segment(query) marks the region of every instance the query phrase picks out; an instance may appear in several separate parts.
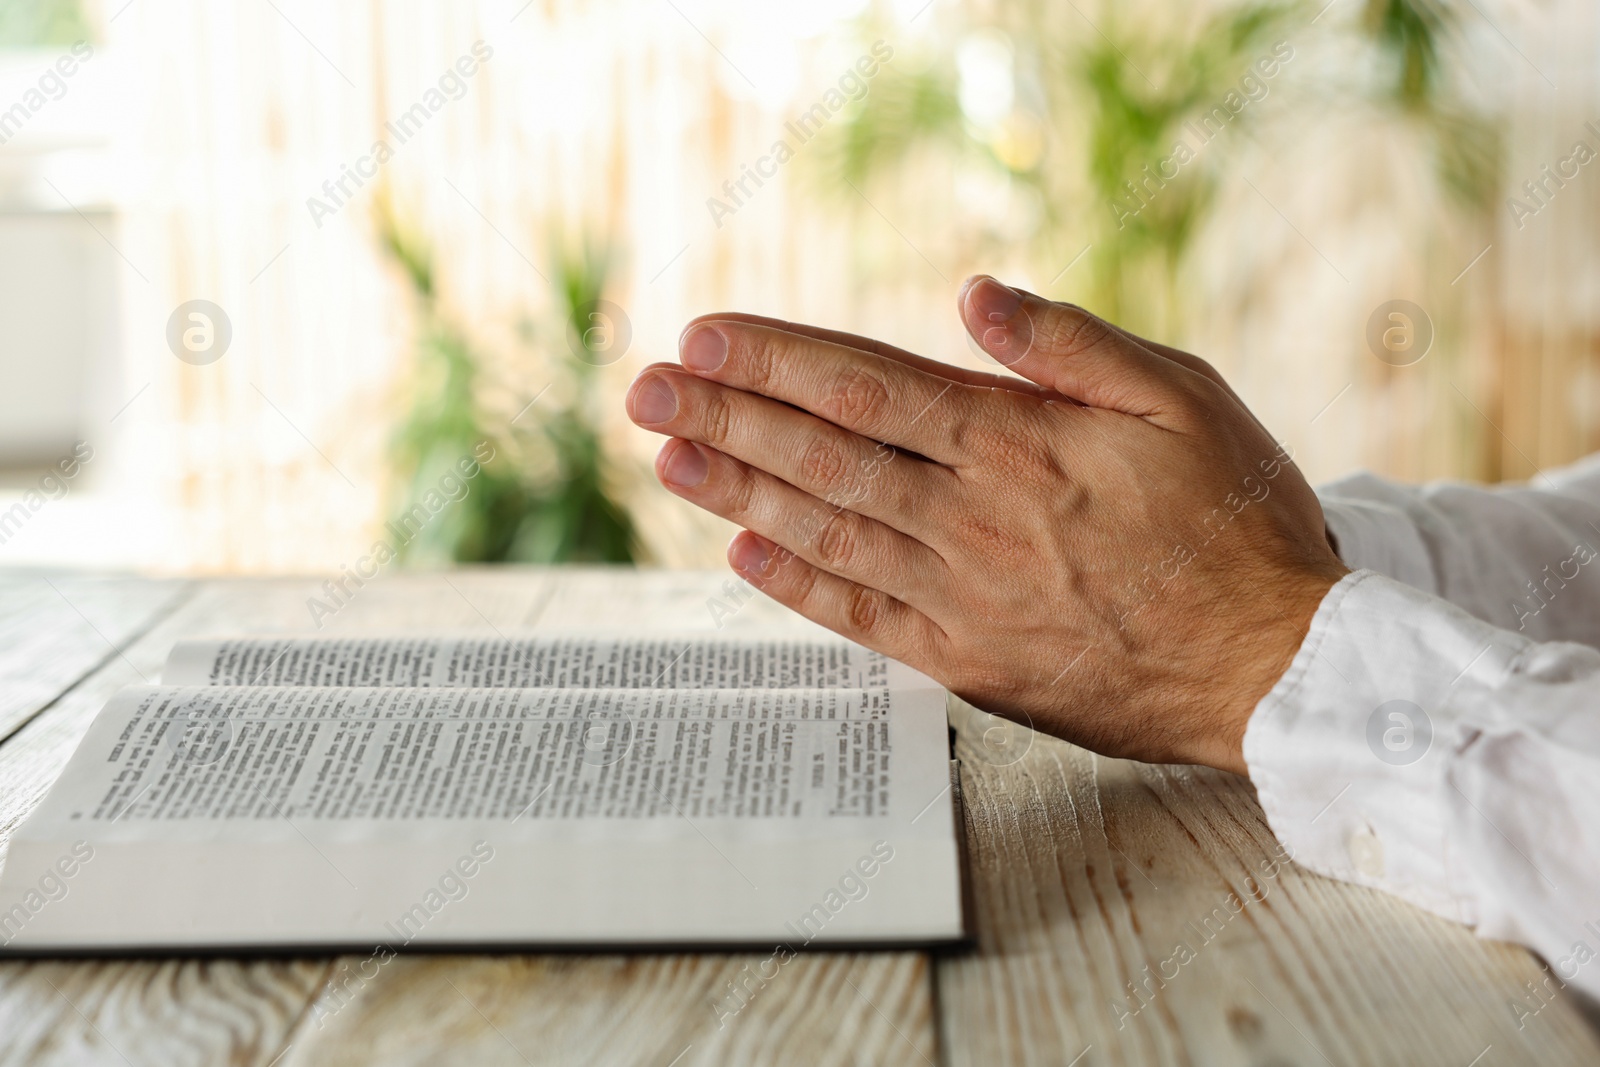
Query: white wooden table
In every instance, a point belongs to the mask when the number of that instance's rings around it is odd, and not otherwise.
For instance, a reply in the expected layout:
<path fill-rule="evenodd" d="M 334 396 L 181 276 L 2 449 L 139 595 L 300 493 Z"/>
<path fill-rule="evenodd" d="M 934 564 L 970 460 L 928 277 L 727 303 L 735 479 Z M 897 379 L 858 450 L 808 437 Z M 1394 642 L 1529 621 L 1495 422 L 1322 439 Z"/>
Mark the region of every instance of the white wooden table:
<path fill-rule="evenodd" d="M 723 1029 L 712 1005 L 760 954 L 401 956 L 376 969 L 362 957 L 0 962 L 0 1064 L 212 1065 L 613 1063 L 685 1067 L 701 1064 L 1437 1064 L 1600 1063 L 1600 1044 L 1575 1001 L 1529 992 L 1546 980 L 1538 960 L 1515 946 L 1488 942 L 1384 895 L 1324 879 L 1285 863 L 1270 876 L 1278 849 L 1247 781 L 1214 771 L 1114 761 L 1007 725 L 952 701 L 964 791 L 978 944 L 970 953 L 811 953 L 789 964 Z M 70 576 L 0 575 L 0 844 L 38 801 L 107 697 L 126 683 L 155 680 L 175 640 L 203 633 L 312 631 L 307 603 L 322 579 L 167 581 Z M 379 577 L 325 625 L 323 633 L 550 630 L 612 622 L 713 630 L 707 598 L 721 597 L 726 574 L 600 570 L 477 569 Z M 738 630 L 800 625 L 770 601 L 752 600 L 725 623 Z"/>

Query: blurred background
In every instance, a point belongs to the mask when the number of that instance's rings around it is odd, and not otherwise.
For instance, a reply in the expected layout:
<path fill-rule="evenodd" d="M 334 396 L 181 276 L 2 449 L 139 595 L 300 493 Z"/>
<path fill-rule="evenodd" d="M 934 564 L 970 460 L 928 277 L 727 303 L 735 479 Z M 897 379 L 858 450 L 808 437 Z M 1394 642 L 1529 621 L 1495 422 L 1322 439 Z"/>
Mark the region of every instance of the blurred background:
<path fill-rule="evenodd" d="M 341 569 L 501 560 L 720 565 L 730 527 L 672 498 L 649 475 L 657 439 L 628 425 L 619 401 L 643 364 L 672 357 L 683 322 L 711 309 L 742 309 L 864 333 L 949 362 L 982 365 L 953 313 L 960 280 L 982 270 L 1202 354 L 1220 367 L 1316 482 L 1363 467 L 1401 478 L 1527 479 L 1600 444 L 1600 16 L 1591 0 L 1319 0 L 1296 2 L 819 0 L 801 5 L 729 0 L 392 0 L 332 4 L 310 0 L 31 0 L 0 11 L 0 565 L 336 575 Z"/>

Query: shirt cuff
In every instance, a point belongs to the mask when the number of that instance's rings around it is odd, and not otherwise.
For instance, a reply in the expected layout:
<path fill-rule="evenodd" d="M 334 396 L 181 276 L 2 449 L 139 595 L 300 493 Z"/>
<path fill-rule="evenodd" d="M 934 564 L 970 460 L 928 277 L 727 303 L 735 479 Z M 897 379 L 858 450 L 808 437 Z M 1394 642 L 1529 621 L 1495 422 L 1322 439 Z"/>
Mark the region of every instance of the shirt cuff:
<path fill-rule="evenodd" d="M 1438 587 L 1430 554 L 1415 524 L 1403 510 L 1392 505 L 1369 500 L 1358 500 L 1329 495 L 1320 499 L 1326 525 L 1335 538 L 1339 555 L 1347 566 L 1357 570 L 1368 569 L 1429 593 L 1437 593 Z"/>
<path fill-rule="evenodd" d="M 1254 710 L 1244 740 L 1244 758 L 1271 828 L 1296 861 L 1322 874 L 1390 892 L 1449 919 L 1475 925 L 1478 918 L 1465 873 L 1453 867 L 1447 835 L 1451 811 L 1444 769 L 1479 733 L 1451 713 L 1444 697 L 1454 685 L 1486 683 L 1503 674 L 1528 642 L 1487 624 L 1434 597 L 1369 569 L 1346 575 L 1325 597 L 1289 670 Z"/>

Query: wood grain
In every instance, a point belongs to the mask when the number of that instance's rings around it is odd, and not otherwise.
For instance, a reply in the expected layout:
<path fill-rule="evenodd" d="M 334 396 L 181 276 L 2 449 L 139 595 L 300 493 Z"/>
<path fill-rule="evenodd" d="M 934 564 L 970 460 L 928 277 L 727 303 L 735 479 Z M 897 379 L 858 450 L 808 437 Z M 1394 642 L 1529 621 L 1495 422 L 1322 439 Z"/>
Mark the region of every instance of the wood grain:
<path fill-rule="evenodd" d="M 463 1061 L 481 1065 L 628 1064 L 691 1067 L 708 1064 L 889 1064 L 930 1067 L 937 1061 L 926 957 L 917 953 L 846 954 L 820 953 L 800 956 L 775 969 L 762 954 L 398 957 L 381 964 L 372 958 L 344 958 L 294 1035 L 283 1067 L 379 1062 L 397 1066 Z M 734 987 L 752 991 L 747 1001 L 729 996 Z"/>
<path fill-rule="evenodd" d="M 187 591 L 184 583 L 124 578 L 106 578 L 41 574 L 0 576 L 0 740 L 4 739 L 55 698 L 100 665 L 120 655 L 120 648 L 179 602 Z"/>
<path fill-rule="evenodd" d="M 941 1039 L 949 1064 L 1094 1064 L 1475 1064 L 1600 1062 L 1600 1046 L 1571 1001 L 1557 999 L 1520 1029 L 1514 1005 L 1530 999 L 1525 984 L 1545 978 L 1534 956 L 1517 946 L 1475 939 L 1468 931 L 1381 893 L 1323 878 L 1286 861 L 1246 780 L 1208 769 L 1154 766 L 1107 758 L 997 721 L 954 701 L 979 943 L 976 953 L 939 962 Z"/>
<path fill-rule="evenodd" d="M 326 961 L 282 960 L 258 961 L 173 959 L 157 961 L 46 961 L 0 964 L 0 1063 L 40 1065 L 164 1065 L 269 1064 L 329 970 Z"/>

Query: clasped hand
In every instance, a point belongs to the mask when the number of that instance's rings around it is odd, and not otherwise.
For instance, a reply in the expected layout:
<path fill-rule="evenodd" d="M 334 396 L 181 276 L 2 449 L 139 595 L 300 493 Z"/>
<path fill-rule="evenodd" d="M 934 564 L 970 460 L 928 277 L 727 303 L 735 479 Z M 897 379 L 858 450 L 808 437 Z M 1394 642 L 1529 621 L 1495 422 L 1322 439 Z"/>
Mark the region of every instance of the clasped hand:
<path fill-rule="evenodd" d="M 1346 570 L 1328 543 L 1319 502 L 1292 461 L 1208 364 L 1194 356 L 1132 336 L 1072 305 L 1051 302 L 983 276 L 968 281 L 957 302 L 968 333 L 1018 378 L 947 366 L 865 338 L 743 314 L 713 314 L 693 320 L 680 339 L 680 365 L 655 364 L 642 371 L 628 393 L 628 413 L 638 425 L 670 437 L 657 458 L 656 475 L 670 491 L 745 528 L 727 549 L 731 565 L 769 597 L 847 637 L 915 666 L 975 705 L 1109 755 L 1159 762 L 1201 763 L 1245 774 L 1241 745 L 1249 714 L 1293 660 L 1319 602 Z"/>

